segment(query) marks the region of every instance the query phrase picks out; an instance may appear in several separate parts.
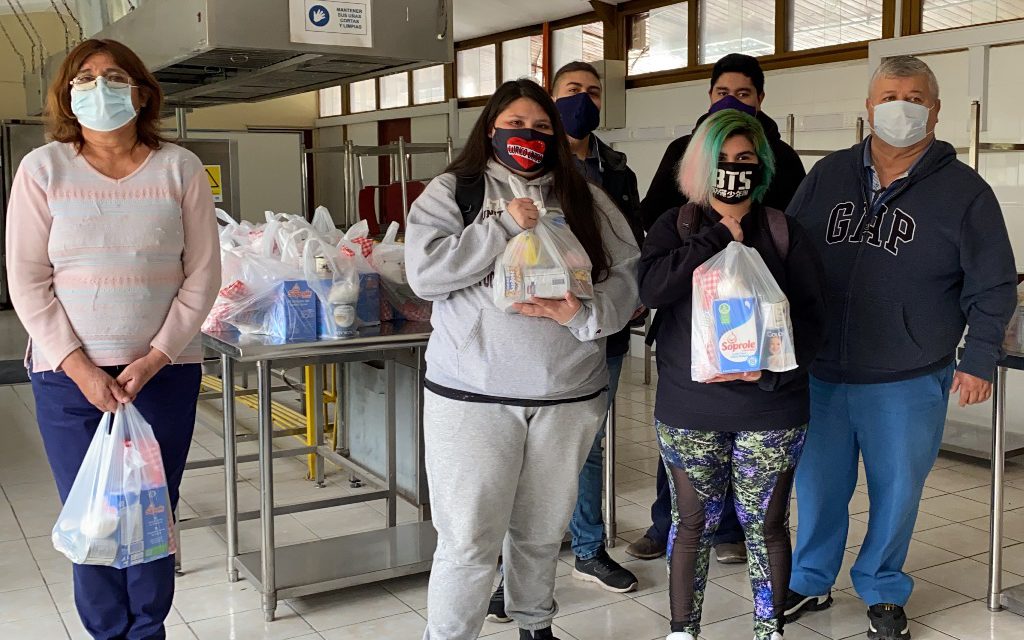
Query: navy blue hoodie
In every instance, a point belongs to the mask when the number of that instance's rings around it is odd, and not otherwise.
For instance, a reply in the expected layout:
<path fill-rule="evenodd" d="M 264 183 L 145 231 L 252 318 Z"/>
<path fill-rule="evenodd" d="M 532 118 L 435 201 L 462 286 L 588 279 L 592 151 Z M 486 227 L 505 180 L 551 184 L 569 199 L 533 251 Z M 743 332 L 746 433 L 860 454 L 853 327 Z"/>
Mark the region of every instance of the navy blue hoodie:
<path fill-rule="evenodd" d="M 1000 356 L 1005 329 L 1016 305 L 1016 268 L 1001 209 L 991 187 L 972 169 L 956 159 L 954 147 L 943 141 L 934 141 L 901 183 L 894 184 L 873 215 L 870 203 L 876 198 L 865 163 L 867 141 L 828 156 L 815 165 L 786 210 L 807 230 L 825 265 L 828 293 L 828 320 L 825 345 L 812 368 L 812 374 L 826 382 L 864 384 L 905 380 L 932 372 L 950 364 L 967 325 L 966 348 L 958 370 L 989 381 Z"/>

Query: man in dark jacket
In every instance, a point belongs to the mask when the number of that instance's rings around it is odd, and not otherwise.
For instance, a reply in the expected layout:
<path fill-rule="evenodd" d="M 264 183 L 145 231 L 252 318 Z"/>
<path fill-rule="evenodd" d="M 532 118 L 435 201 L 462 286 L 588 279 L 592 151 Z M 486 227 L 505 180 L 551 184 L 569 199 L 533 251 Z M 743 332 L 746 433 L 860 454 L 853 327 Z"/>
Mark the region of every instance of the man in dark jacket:
<path fill-rule="evenodd" d="M 600 112 L 603 89 L 598 71 L 590 64 L 583 62 L 571 62 L 559 69 L 554 76 L 551 93 L 559 110 L 578 169 L 589 181 L 602 187 L 619 207 L 631 228 L 638 246 L 643 244 L 643 226 L 639 211 L 640 201 L 636 176 L 628 166 L 625 154 L 615 151 L 593 133 L 600 123 Z M 573 549 L 576 556 L 573 577 L 595 583 L 607 590 L 620 593 L 634 590 L 638 583 L 636 576 L 611 558 L 605 549 L 602 501 L 604 458 L 602 429 L 597 436 L 579 477 L 578 500 L 570 525 Z M 609 372 L 609 399 L 615 397 L 624 359 L 630 348 L 630 326 L 606 339 L 606 356 Z M 493 594 L 486 619 L 497 622 L 506 622 L 510 620 L 505 612 L 503 582 Z M 633 318 L 639 318 L 644 311 L 642 307 Z"/>
<path fill-rule="evenodd" d="M 785 211 L 791 199 L 805 176 L 805 169 L 799 156 L 789 145 L 783 142 L 777 123 L 761 110 L 765 98 L 764 75 L 756 58 L 741 54 L 729 54 L 718 61 L 713 68 L 709 95 L 713 110 L 726 105 L 742 110 L 756 117 L 763 127 L 776 160 L 776 175 L 763 203 L 767 207 Z M 677 208 L 686 203 L 686 197 L 680 192 L 677 182 L 677 167 L 691 139 L 690 134 L 673 141 L 667 148 L 646 195 L 641 204 L 641 213 L 645 230 L 649 230 L 659 216 L 671 208 Z M 709 116 L 710 112 L 697 121 L 694 130 Z"/>
<path fill-rule="evenodd" d="M 975 171 L 957 160 L 955 148 L 933 136 L 940 107 L 937 79 L 925 63 L 908 55 L 886 59 L 872 77 L 867 106 L 873 133 L 865 142 L 828 156 L 815 166 L 787 210 L 806 228 L 824 260 L 829 298 L 825 345 L 811 371 L 811 421 L 796 478 L 799 520 L 786 619 L 827 608 L 847 544 L 848 506 L 858 480 L 858 458 L 863 457 L 870 502 L 868 531 L 851 572 L 853 586 L 869 608 L 868 639 L 905 640 L 910 638 L 904 606 L 912 593 L 913 579 L 903 571 L 926 478 L 941 445 L 949 395 L 958 392 L 961 407 L 988 400 L 1005 330 L 1017 302 L 1015 263 L 1000 206 L 992 189 Z M 958 364 L 955 355 L 966 325 L 965 351 Z"/>
<path fill-rule="evenodd" d="M 764 74 L 756 58 L 741 54 L 729 54 L 718 61 L 713 68 L 709 93 L 711 104 L 710 112 L 698 120 L 695 129 L 712 113 L 725 108 L 738 109 L 756 117 L 764 129 L 776 161 L 776 174 L 763 202 L 768 207 L 784 211 L 806 174 L 801 159 L 789 145 L 782 141 L 777 124 L 761 110 L 764 99 Z M 645 230 L 649 230 L 658 218 L 669 210 L 675 210 L 687 202 L 679 189 L 677 168 L 692 138 L 688 134 L 672 142 L 665 153 L 640 209 Z M 664 467 L 660 464 L 656 484 L 657 497 L 651 509 L 653 525 L 647 533 L 627 547 L 627 553 L 642 559 L 656 558 L 664 553 L 671 523 L 671 496 Z M 726 507 L 714 540 L 716 558 L 723 563 L 739 563 L 747 561 L 743 532 L 736 515 L 731 493 L 726 498 Z"/>

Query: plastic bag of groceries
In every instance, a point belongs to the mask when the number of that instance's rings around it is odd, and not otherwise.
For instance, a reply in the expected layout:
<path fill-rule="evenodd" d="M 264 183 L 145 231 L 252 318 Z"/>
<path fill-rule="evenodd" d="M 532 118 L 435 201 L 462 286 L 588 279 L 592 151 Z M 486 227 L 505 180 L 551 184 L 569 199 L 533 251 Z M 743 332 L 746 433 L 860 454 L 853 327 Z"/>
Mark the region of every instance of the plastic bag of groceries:
<path fill-rule="evenodd" d="M 356 268 L 354 255 L 349 249 L 339 249 L 321 237 L 312 237 L 307 242 L 303 257 L 305 278 L 318 297 L 319 303 L 317 323 L 318 335 L 319 339 L 335 339 L 355 336 L 359 325 L 357 311 L 360 293 L 359 284 L 359 275 Z"/>
<path fill-rule="evenodd" d="M 757 251 L 738 242 L 731 242 L 725 249 L 694 270 L 692 293 L 691 379 L 702 383 L 721 375 L 767 370 L 777 372 L 788 371 L 797 368 L 788 300 Z"/>
<path fill-rule="evenodd" d="M 1018 285 L 1017 292 L 1017 305 L 1006 330 L 1003 346 L 1008 352 L 1018 354 L 1024 352 L 1024 292 L 1023 285 Z"/>
<path fill-rule="evenodd" d="M 385 294 L 381 301 L 381 321 L 407 320 L 419 322 L 429 321 L 431 316 L 431 304 L 417 297 L 409 284 L 406 276 L 405 257 L 405 245 L 397 240 L 399 226 L 397 222 L 392 222 L 382 240 L 374 246 L 369 262 L 380 275 L 381 286 Z"/>
<path fill-rule="evenodd" d="M 305 279 L 301 266 L 288 265 L 275 257 L 240 248 L 222 251 L 222 287 L 202 330 L 206 332 L 220 332 L 232 328 L 243 334 L 269 335 L 284 343 L 315 341 L 317 337 L 317 297 Z"/>
<path fill-rule="evenodd" d="M 176 553 L 173 515 L 159 445 L 150 426 L 131 403 L 119 407 L 115 414 L 106 413 L 102 418 L 52 532 L 54 548 L 76 564 L 111 566 L 121 569 L 160 559 Z"/>
<path fill-rule="evenodd" d="M 564 215 L 558 210 L 547 209 L 541 200 L 533 199 L 541 214 L 536 227 L 519 234 L 510 240 L 504 252 L 495 262 L 493 291 L 495 304 L 501 309 L 508 311 L 513 304 L 527 301 L 530 297 L 560 299 L 570 290 L 579 299 L 593 298 L 592 265 L 588 255 L 569 227 Z M 515 197 L 529 197 L 521 179 L 511 175 L 509 182 Z"/>
<path fill-rule="evenodd" d="M 315 210 L 311 225 L 313 230 L 332 245 L 337 245 L 342 239 L 344 234 L 336 227 L 332 216 L 327 208 L 323 206 L 318 206 Z"/>

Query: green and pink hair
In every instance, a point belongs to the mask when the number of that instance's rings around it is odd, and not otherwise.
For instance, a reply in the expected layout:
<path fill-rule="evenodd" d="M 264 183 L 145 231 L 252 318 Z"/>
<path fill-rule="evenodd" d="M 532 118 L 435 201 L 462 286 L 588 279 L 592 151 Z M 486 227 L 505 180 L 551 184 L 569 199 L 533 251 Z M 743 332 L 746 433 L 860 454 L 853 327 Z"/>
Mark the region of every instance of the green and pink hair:
<path fill-rule="evenodd" d="M 753 189 L 752 200 L 761 203 L 775 174 L 775 159 L 761 124 L 754 117 L 734 109 L 726 109 L 709 116 L 694 133 L 679 166 L 678 179 L 680 189 L 690 202 L 710 207 L 712 194 L 717 178 L 719 156 L 726 141 L 734 135 L 745 135 L 751 142 L 762 167 L 762 181 Z"/>

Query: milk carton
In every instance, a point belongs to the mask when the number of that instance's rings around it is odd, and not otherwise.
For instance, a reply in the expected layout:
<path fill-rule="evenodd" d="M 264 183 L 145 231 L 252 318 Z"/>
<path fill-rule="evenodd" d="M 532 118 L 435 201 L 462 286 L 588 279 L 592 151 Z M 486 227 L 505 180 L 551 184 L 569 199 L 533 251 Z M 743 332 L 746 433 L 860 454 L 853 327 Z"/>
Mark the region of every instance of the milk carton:
<path fill-rule="evenodd" d="M 758 324 L 758 303 L 755 297 L 714 299 L 712 307 L 717 345 L 716 353 L 721 374 L 742 373 L 761 370 L 761 348 Z"/>

